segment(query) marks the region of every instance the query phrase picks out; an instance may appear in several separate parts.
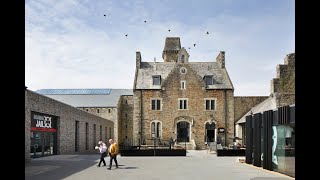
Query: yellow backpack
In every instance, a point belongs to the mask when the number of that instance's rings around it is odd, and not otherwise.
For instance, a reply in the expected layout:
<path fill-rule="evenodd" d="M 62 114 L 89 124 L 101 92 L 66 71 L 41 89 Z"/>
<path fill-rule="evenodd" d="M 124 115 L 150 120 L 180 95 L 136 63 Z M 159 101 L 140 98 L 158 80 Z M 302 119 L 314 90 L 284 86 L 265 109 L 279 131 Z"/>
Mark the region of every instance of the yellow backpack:
<path fill-rule="evenodd" d="M 114 143 L 114 147 L 115 149 L 114 154 L 119 154 L 119 147 L 117 143 Z"/>
<path fill-rule="evenodd" d="M 110 153 L 113 154 L 118 154 L 119 152 L 119 148 L 117 143 L 113 143 L 111 150 L 110 148 Z"/>

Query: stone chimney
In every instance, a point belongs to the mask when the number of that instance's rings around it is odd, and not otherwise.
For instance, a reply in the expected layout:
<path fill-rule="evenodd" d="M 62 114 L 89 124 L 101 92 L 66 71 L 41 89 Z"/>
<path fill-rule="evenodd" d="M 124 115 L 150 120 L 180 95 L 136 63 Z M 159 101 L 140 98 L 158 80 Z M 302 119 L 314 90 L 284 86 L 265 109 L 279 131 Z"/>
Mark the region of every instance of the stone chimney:
<path fill-rule="evenodd" d="M 216 59 L 216 62 L 218 62 L 221 68 L 225 68 L 225 52 L 224 51 L 220 51 L 220 52 Z"/>
<path fill-rule="evenodd" d="M 140 69 L 141 65 L 141 54 L 138 50 L 136 53 L 136 69 Z"/>
<path fill-rule="evenodd" d="M 164 60 L 164 62 L 176 62 L 178 59 L 178 54 L 181 48 L 180 39 L 180 37 L 167 37 L 165 41 L 165 45 L 163 50 L 162 57 Z"/>

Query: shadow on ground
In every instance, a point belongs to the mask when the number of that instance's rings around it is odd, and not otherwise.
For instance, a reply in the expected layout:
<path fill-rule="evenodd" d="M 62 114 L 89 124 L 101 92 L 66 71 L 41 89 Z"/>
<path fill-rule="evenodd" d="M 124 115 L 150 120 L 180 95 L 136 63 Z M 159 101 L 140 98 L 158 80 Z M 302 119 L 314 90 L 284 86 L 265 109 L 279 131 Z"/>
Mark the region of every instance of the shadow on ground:
<path fill-rule="evenodd" d="M 58 155 L 54 156 L 34 159 L 32 159 L 31 162 L 25 165 L 25 180 L 51 180 L 62 179 L 72 175 L 90 167 L 94 166 L 95 168 L 99 160 L 99 155 Z M 119 168 L 124 169 L 137 169 L 137 167 L 125 167 L 125 165 L 119 165 Z M 109 160 L 106 156 L 105 160 L 108 167 Z M 111 168 L 114 169 L 114 167 Z"/>
<path fill-rule="evenodd" d="M 289 178 L 285 178 L 273 177 L 255 177 L 250 179 L 251 180 L 286 180 Z"/>

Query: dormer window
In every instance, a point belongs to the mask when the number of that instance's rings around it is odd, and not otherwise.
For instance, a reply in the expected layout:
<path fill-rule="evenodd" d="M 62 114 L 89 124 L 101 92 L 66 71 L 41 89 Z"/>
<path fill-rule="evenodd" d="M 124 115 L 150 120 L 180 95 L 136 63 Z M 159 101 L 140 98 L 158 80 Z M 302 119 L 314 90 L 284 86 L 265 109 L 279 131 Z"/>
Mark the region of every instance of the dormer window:
<path fill-rule="evenodd" d="M 153 85 L 160 85 L 161 83 L 161 76 L 159 75 L 155 76 L 152 76 L 153 80 Z"/>
<path fill-rule="evenodd" d="M 205 76 L 205 79 L 204 77 L 206 85 L 213 85 L 214 84 L 213 80 L 213 76 Z"/>

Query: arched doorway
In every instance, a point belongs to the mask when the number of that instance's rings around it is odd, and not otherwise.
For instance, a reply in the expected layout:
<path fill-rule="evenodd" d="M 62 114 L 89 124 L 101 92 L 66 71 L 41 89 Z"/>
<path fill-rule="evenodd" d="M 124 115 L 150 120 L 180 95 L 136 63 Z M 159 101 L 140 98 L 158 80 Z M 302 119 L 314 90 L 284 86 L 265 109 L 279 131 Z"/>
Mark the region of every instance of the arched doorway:
<path fill-rule="evenodd" d="M 216 136 L 216 124 L 213 122 L 207 122 L 205 125 L 205 142 L 215 142 Z"/>
<path fill-rule="evenodd" d="M 177 142 L 189 142 L 190 140 L 190 123 L 186 121 L 181 121 L 177 123 Z"/>

